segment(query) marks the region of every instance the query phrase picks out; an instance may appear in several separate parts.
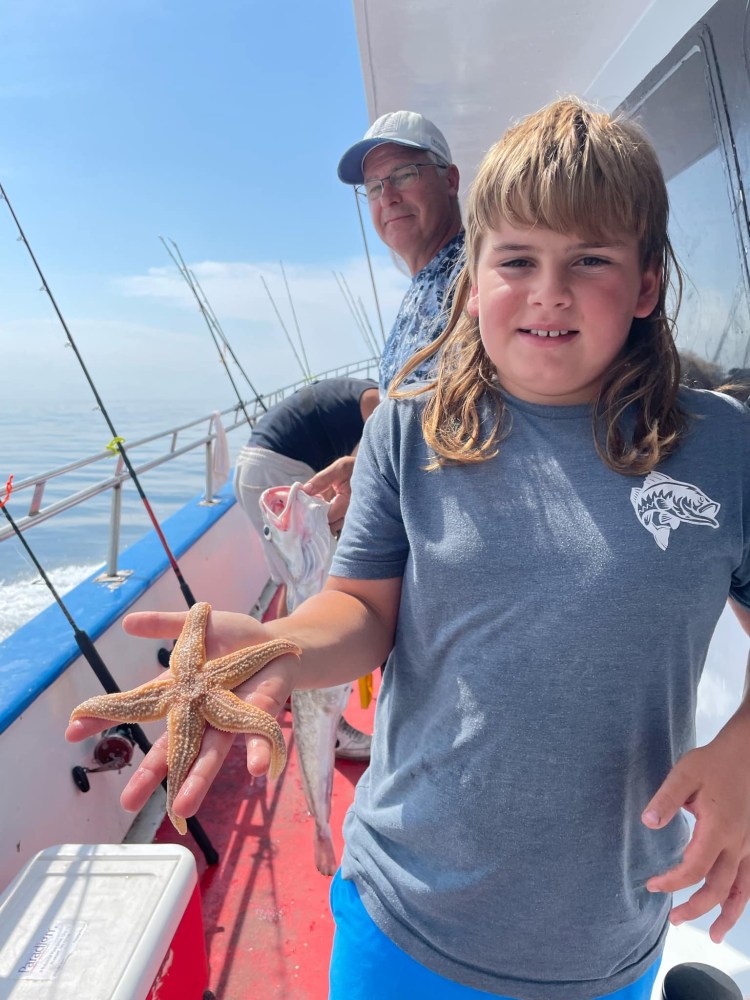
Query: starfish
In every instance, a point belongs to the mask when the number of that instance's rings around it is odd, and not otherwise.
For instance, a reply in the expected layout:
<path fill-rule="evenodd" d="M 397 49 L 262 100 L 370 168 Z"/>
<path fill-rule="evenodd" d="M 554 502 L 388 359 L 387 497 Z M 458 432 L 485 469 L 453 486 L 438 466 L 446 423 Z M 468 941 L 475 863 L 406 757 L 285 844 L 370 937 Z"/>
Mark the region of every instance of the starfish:
<path fill-rule="evenodd" d="M 187 822 L 172 813 L 173 802 L 199 751 L 206 723 L 221 731 L 262 735 L 270 741 L 272 750 L 269 777 L 276 779 L 286 764 L 286 748 L 282 732 L 275 718 L 268 713 L 241 700 L 230 690 L 252 676 L 274 658 L 289 653 L 300 655 L 301 649 L 290 640 L 276 639 L 212 660 L 206 660 L 205 633 L 211 606 L 207 603 L 197 603 L 191 607 L 180 635 L 171 654 L 169 672 L 127 692 L 92 697 L 75 708 L 70 721 L 85 717 L 101 718 L 117 722 L 148 722 L 167 717 L 168 733 L 167 764 L 167 811 L 171 821 L 180 834 L 186 834 Z"/>

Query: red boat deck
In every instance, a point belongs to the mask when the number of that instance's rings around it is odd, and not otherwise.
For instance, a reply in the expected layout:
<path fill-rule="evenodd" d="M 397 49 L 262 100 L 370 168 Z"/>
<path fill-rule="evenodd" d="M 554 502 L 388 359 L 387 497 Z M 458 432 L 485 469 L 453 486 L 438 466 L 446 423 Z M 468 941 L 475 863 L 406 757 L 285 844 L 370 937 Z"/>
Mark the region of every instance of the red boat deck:
<path fill-rule="evenodd" d="M 294 744 L 290 711 L 279 719 L 290 752 L 287 766 L 276 783 L 251 779 L 246 769 L 244 739 L 238 738 L 197 816 L 221 859 L 217 866 L 209 866 L 189 833 L 183 839 L 166 819 L 155 836 L 155 842 L 183 844 L 193 851 L 197 861 L 209 966 L 209 988 L 217 1000 L 325 1000 L 328 995 L 328 963 L 334 927 L 328 905 L 330 881 L 316 870 L 313 851 L 314 822 L 307 811 Z M 335 849 L 340 860 L 342 846 L 341 825 L 365 764 L 337 760 L 334 774 L 331 819 Z M 356 684 L 345 716 L 355 726 L 371 733 L 375 700 L 365 712 L 360 708 Z"/>

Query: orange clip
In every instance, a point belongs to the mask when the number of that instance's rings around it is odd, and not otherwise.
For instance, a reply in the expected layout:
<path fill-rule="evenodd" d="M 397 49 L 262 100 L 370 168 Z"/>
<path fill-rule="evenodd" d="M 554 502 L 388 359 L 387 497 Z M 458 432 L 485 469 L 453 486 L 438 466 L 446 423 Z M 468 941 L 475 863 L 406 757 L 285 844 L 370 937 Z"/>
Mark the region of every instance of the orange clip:
<path fill-rule="evenodd" d="M 368 708 L 372 700 L 373 690 L 373 680 L 372 673 L 370 673 L 358 679 L 358 685 L 360 701 L 360 705 L 362 709 Z"/>
<path fill-rule="evenodd" d="M 12 484 L 14 476 L 12 474 L 8 480 L 6 484 L 5 490 L 5 494 L 4 498 L 0 502 L 0 508 L 4 507 L 8 500 L 11 494 L 12 490 Z"/>

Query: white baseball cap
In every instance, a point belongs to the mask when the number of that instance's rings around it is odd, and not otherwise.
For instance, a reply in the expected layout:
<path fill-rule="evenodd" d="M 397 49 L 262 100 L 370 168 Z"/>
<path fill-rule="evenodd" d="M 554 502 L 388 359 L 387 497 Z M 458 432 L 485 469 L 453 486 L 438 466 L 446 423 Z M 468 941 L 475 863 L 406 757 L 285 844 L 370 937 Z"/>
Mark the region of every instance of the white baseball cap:
<path fill-rule="evenodd" d="M 338 177 L 345 183 L 354 185 L 364 183 L 363 165 L 366 155 L 374 148 L 382 144 L 391 143 L 413 148 L 432 151 L 447 163 L 453 163 L 450 150 L 443 134 L 431 121 L 418 113 L 406 111 L 398 111 L 385 114 L 377 119 L 365 134 L 364 138 L 350 147 L 343 155 L 338 166 Z"/>

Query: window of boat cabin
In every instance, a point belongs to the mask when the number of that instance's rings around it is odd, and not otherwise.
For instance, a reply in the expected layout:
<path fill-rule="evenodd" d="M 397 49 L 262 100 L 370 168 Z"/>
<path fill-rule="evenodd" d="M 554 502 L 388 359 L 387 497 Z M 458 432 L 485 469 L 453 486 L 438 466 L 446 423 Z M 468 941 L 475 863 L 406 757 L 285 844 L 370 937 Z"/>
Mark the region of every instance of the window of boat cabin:
<path fill-rule="evenodd" d="M 670 236 L 685 279 L 677 326 L 677 344 L 679 351 L 690 350 L 725 369 L 750 366 L 750 293 L 747 255 L 748 239 L 747 204 L 743 192 L 743 182 L 750 183 L 749 163 L 743 162 L 735 140 L 735 130 L 745 133 L 750 115 L 750 98 L 742 42 L 745 33 L 741 29 L 738 43 L 734 26 L 734 48 L 715 45 L 710 19 L 721 18 L 723 7 L 728 18 L 736 18 L 738 5 L 723 2 L 711 9 L 706 21 L 691 31 L 625 104 L 625 109 L 639 120 L 654 141 L 667 181 L 670 199 Z M 725 35 L 732 35 L 731 26 L 723 25 Z M 727 60 L 740 62 L 739 67 L 727 65 Z M 674 292 L 669 303 L 674 310 Z"/>

